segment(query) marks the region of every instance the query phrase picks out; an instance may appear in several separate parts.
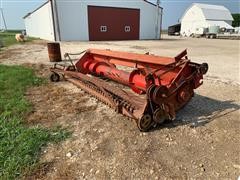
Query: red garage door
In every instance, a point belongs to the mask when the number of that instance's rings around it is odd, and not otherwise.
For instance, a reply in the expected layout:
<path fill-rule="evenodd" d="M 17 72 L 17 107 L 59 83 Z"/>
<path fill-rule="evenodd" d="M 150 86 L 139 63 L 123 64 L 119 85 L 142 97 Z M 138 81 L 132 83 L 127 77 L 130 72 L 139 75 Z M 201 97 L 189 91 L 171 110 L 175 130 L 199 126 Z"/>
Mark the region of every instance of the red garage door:
<path fill-rule="evenodd" d="M 138 9 L 117 8 L 111 7 L 110 7 L 88 6 L 88 13 L 89 35 L 89 40 L 97 40 L 95 41 L 102 40 L 138 40 L 139 38 L 139 34 L 140 14 L 140 10 Z"/>

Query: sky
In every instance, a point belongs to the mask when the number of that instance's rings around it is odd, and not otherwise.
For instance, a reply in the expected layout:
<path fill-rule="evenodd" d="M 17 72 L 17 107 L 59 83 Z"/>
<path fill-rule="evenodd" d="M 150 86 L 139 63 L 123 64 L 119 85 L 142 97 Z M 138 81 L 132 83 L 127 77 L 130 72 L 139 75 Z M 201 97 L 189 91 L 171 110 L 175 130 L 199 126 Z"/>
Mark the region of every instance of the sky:
<path fill-rule="evenodd" d="M 166 28 L 170 25 L 176 24 L 183 14 L 188 7 L 193 3 L 203 3 L 210 4 L 223 5 L 229 9 L 232 13 L 240 13 L 240 0 L 194 0 L 161 0 L 161 7 L 163 7 L 163 29 L 168 29 Z M 8 29 L 24 29 L 24 22 L 22 18 L 24 16 L 29 12 L 30 12 L 39 6 L 47 0 L 0 0 L 0 8 L 2 8 Z M 0 14 L 0 28 L 3 28 L 3 20 Z M 150 0 L 151 2 L 156 3 L 156 0 Z"/>

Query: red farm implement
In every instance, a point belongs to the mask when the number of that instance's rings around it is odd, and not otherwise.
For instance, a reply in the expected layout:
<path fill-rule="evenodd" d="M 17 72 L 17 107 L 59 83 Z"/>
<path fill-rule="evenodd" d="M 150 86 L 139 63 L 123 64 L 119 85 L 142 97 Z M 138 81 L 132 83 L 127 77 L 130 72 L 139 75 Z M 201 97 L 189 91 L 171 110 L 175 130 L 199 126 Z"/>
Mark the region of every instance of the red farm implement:
<path fill-rule="evenodd" d="M 199 64 L 191 62 L 187 57 L 187 51 L 185 50 L 174 58 L 163 57 L 147 54 L 139 54 L 106 50 L 88 49 L 76 63 L 68 66 L 63 66 L 59 63 L 55 64 L 52 70 L 51 81 L 59 81 L 61 74 L 65 80 L 69 81 L 88 93 L 116 110 L 116 112 L 121 113 L 137 121 L 138 128 L 142 131 L 147 131 L 155 124 L 161 124 L 167 119 L 174 120 L 176 116 L 176 112 L 190 101 L 194 94 L 194 89 L 202 85 L 203 75 L 207 73 L 208 67 L 207 63 Z M 71 57 L 67 53 L 66 56 Z"/>

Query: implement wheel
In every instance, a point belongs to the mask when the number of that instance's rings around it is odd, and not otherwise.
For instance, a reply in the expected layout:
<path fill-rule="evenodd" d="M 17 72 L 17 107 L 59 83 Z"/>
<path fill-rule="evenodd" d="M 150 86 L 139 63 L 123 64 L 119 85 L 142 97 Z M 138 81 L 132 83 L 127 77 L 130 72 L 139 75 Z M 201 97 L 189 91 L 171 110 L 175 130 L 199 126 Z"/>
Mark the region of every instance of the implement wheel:
<path fill-rule="evenodd" d="M 153 121 L 152 120 L 152 116 L 148 114 L 143 115 L 140 119 L 139 119 L 137 123 L 139 130 L 145 132 L 149 130 L 152 126 Z"/>
<path fill-rule="evenodd" d="M 56 73 L 52 73 L 50 77 L 50 80 L 53 82 L 59 82 L 60 80 L 60 75 Z"/>
<path fill-rule="evenodd" d="M 167 119 L 166 114 L 163 109 L 159 108 L 154 112 L 153 117 L 153 119 L 156 123 L 161 124 Z"/>

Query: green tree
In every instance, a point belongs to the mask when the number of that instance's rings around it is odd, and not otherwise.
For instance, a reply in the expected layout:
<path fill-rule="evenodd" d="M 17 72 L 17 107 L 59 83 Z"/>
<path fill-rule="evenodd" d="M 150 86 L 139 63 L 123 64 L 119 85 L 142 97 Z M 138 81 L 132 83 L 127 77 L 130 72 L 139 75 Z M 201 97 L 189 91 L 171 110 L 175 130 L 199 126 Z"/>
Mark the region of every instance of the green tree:
<path fill-rule="evenodd" d="M 235 27 L 239 27 L 240 25 L 240 14 L 239 13 L 237 14 L 232 14 L 234 21 L 232 22 L 232 26 Z"/>

